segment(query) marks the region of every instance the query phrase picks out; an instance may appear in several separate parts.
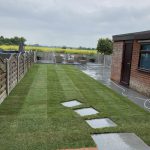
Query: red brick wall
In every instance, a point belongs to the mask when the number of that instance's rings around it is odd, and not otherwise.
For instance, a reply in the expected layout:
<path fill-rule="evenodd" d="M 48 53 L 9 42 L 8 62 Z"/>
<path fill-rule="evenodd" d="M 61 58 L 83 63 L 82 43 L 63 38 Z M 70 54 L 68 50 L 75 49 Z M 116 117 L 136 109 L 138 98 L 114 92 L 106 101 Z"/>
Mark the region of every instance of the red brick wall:
<path fill-rule="evenodd" d="M 139 41 L 134 41 L 133 46 L 132 60 L 131 67 L 130 83 L 130 87 L 148 96 L 150 96 L 150 74 L 143 72 L 139 71 L 138 68 L 139 59 L 140 49 L 140 43 L 137 42 Z"/>
<path fill-rule="evenodd" d="M 119 83 L 120 82 L 121 74 L 122 62 L 123 48 L 123 42 L 115 42 L 113 45 L 113 51 L 112 58 L 111 73 L 111 78 L 114 82 L 115 81 Z"/>

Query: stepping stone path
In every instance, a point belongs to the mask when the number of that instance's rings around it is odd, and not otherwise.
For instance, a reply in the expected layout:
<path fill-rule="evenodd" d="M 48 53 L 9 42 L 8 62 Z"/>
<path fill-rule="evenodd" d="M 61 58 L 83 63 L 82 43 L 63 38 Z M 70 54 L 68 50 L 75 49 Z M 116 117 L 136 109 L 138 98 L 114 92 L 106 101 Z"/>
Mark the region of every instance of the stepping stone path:
<path fill-rule="evenodd" d="M 92 135 L 93 140 L 94 140 L 99 150 L 150 150 L 150 148 L 138 137 L 133 133 L 113 133 L 109 134 L 104 134 Z"/>
<path fill-rule="evenodd" d="M 66 150 L 150 150 L 150 147 L 145 144 L 140 138 L 133 133 L 112 133 L 108 134 L 98 134 L 92 135 L 92 139 L 93 139 L 97 146 L 97 148 L 88 148 L 70 149 L 63 149 Z M 86 121 L 91 127 L 95 129 L 98 128 L 111 127 L 115 127 L 118 125 L 108 118 L 102 118 L 100 119 L 96 119 L 86 120 Z M 93 108 L 91 107 L 87 108 L 77 109 L 74 111 L 79 114 L 81 116 L 85 116 L 92 115 L 100 113 Z M 70 101 L 62 103 L 61 104 L 66 107 L 72 107 L 77 106 L 83 104 L 76 100 L 71 100 L 73 101 Z"/>
<path fill-rule="evenodd" d="M 99 113 L 98 111 L 97 111 L 93 108 L 81 108 L 83 109 L 78 109 L 74 111 L 80 115 L 80 116 L 84 116 L 93 115 Z"/>
<path fill-rule="evenodd" d="M 80 103 L 80 102 L 76 100 L 72 100 L 72 101 L 62 103 L 63 106 L 68 107 L 73 107 L 81 105 L 83 103 Z"/>
<path fill-rule="evenodd" d="M 102 119 L 98 119 L 86 120 L 87 123 L 93 128 L 98 128 L 111 127 L 116 127 L 117 126 L 113 121 L 108 118 L 104 118 Z"/>

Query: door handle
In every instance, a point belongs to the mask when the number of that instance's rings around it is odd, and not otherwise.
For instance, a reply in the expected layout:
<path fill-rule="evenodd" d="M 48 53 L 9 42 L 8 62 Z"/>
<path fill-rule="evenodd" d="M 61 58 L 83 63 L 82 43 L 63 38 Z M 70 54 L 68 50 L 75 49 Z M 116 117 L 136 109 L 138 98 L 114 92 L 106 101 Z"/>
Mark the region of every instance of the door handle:
<path fill-rule="evenodd" d="M 132 63 L 127 63 L 129 65 Z"/>

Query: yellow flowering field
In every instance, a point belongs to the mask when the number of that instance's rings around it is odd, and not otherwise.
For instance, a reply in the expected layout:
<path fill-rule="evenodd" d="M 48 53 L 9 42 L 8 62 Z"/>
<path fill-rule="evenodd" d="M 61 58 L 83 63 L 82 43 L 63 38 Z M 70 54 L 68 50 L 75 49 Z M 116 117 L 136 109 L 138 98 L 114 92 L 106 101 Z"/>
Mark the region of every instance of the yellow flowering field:
<path fill-rule="evenodd" d="M 55 48 L 43 47 L 29 46 L 25 46 L 25 50 L 27 51 L 32 50 L 38 51 L 49 52 L 55 51 L 53 52 L 63 53 L 78 54 L 95 54 L 98 52 L 95 50 L 85 50 L 73 49 L 69 49 Z M 14 45 L 0 45 L 0 49 L 7 50 L 18 50 L 18 46 Z"/>

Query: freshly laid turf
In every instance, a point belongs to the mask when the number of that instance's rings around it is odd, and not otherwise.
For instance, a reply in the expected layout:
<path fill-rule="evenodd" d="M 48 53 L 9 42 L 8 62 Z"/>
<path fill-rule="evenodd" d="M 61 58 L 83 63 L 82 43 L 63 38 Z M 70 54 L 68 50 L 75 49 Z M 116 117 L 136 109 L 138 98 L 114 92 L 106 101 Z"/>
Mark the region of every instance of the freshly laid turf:
<path fill-rule="evenodd" d="M 94 147 L 95 145 L 90 135 L 93 133 L 122 132 L 133 132 L 143 139 L 146 143 L 150 145 L 150 113 L 145 111 L 134 104 L 124 97 L 120 96 L 110 89 L 92 79 L 74 67 L 65 65 L 34 65 L 22 80 L 0 106 L 0 150 L 51 150 L 67 148 L 90 147 Z M 101 113 L 92 116 L 82 117 L 75 113 L 72 108 L 65 107 L 60 103 L 67 101 L 75 99 L 84 104 L 74 108 L 92 107 Z M 88 125 L 84 120 L 93 118 L 109 118 L 117 124 L 118 126 L 114 128 L 92 129 Z"/>

